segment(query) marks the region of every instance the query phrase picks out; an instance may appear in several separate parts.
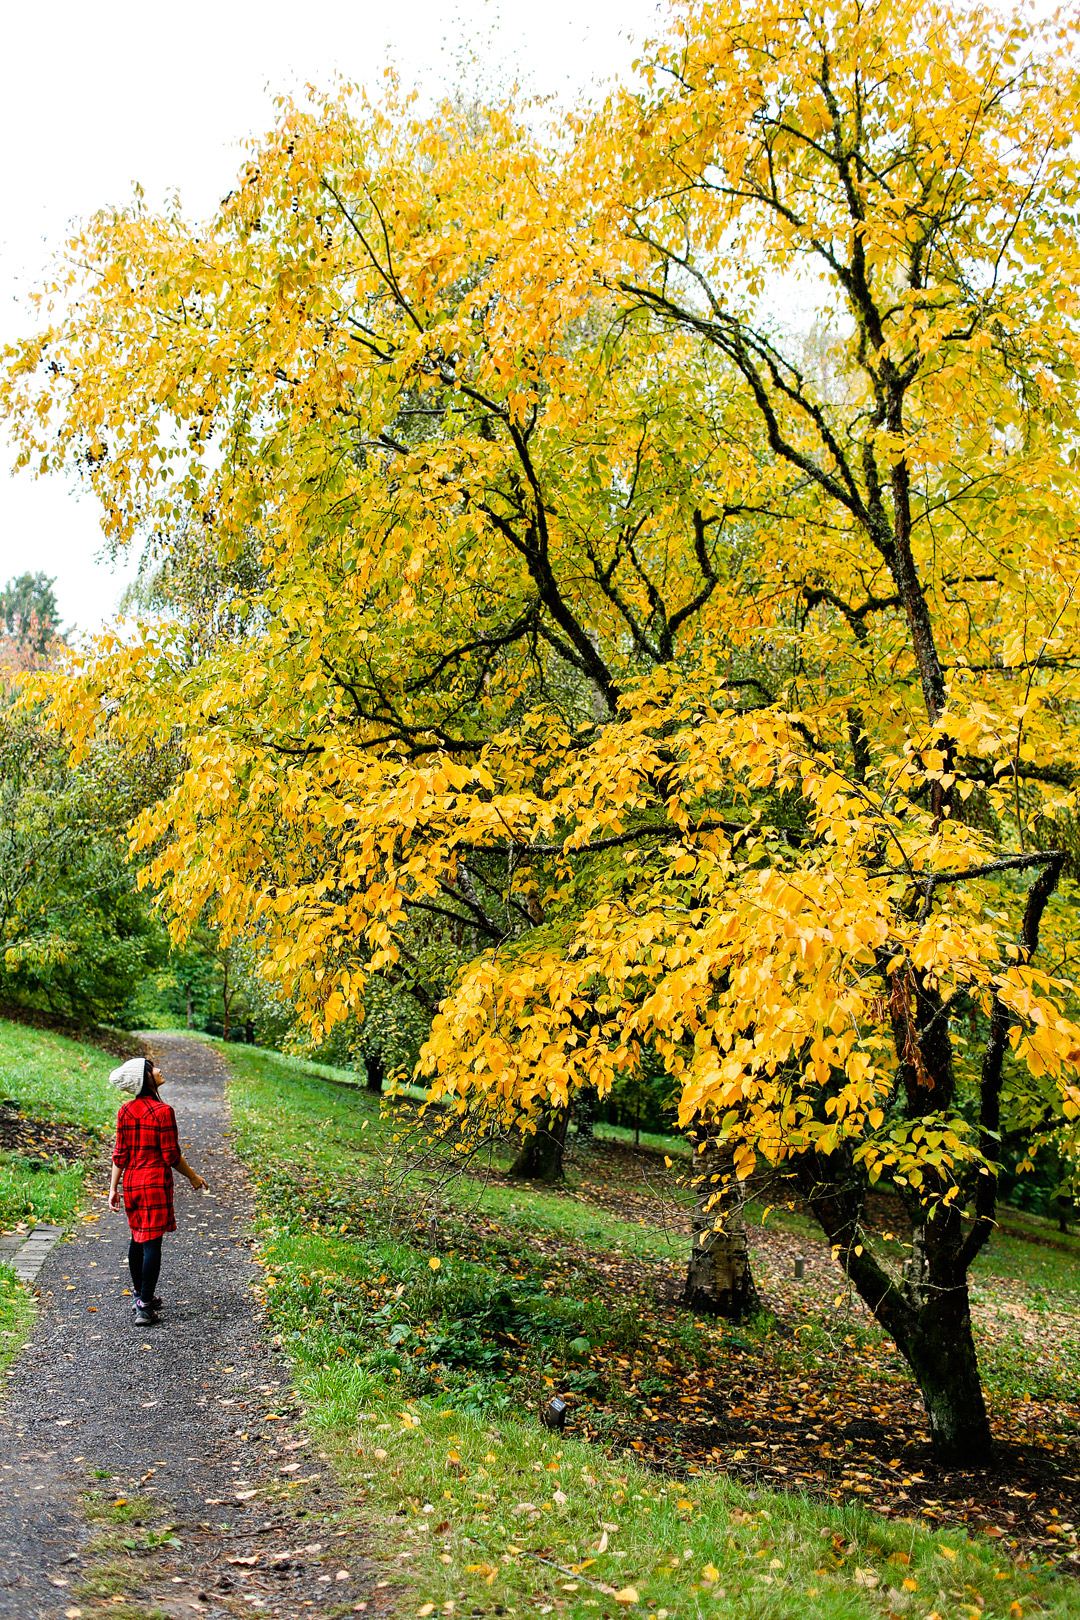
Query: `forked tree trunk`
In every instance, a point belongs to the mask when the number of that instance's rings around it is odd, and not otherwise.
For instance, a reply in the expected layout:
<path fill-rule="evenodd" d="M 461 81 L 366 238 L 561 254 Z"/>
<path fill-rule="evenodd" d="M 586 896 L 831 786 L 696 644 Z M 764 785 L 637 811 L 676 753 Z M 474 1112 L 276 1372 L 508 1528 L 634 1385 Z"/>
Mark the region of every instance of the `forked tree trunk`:
<path fill-rule="evenodd" d="M 554 1182 L 564 1179 L 563 1161 L 566 1135 L 570 1116 L 570 1103 L 560 1109 L 545 1113 L 538 1122 L 536 1130 L 524 1136 L 521 1148 L 508 1173 L 511 1177 L 546 1182 Z"/>
<path fill-rule="evenodd" d="M 752 1276 L 740 1186 L 735 1176 L 732 1149 L 726 1146 L 707 1150 L 695 1156 L 695 1170 L 703 1177 L 697 1189 L 692 1227 L 692 1247 L 682 1302 L 687 1308 L 738 1322 L 761 1307 Z"/>

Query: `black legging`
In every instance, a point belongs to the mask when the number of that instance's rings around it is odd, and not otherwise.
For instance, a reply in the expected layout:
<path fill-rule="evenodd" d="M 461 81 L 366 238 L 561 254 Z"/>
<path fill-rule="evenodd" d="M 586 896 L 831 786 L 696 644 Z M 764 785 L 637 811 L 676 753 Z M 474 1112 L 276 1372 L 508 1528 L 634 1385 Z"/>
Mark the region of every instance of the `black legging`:
<path fill-rule="evenodd" d="M 162 1235 L 141 1244 L 133 1238 L 129 1244 L 128 1264 L 136 1298 L 149 1306 L 153 1301 L 161 1267 Z"/>

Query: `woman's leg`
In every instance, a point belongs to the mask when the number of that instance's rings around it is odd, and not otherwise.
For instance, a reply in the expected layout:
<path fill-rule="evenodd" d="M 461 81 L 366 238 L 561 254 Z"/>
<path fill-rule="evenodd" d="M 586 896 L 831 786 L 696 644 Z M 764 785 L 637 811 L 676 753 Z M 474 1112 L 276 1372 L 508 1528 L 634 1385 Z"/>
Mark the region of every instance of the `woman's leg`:
<path fill-rule="evenodd" d="M 160 1272 L 162 1247 L 162 1237 L 161 1236 L 144 1243 L 142 1247 L 141 1288 L 137 1296 L 148 1306 L 152 1304 Z"/>
<path fill-rule="evenodd" d="M 132 1238 L 129 1244 L 128 1257 L 128 1263 L 135 1297 L 140 1299 L 143 1270 L 143 1245 Z"/>

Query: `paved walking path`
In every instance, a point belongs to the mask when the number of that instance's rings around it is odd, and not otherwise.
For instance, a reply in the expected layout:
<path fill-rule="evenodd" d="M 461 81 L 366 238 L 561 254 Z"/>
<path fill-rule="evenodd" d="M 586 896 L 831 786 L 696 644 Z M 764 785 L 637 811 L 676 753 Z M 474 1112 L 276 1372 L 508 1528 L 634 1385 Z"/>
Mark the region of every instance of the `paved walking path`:
<path fill-rule="evenodd" d="M 11 1266 L 20 1282 L 27 1284 L 34 1281 L 50 1251 L 65 1233 L 62 1226 L 39 1222 L 29 1233 L 17 1232 L 0 1237 L 0 1261 Z"/>
<path fill-rule="evenodd" d="M 176 1233 L 165 1238 L 161 1283 L 162 1320 L 151 1328 L 135 1328 L 126 1264 L 128 1225 L 99 1198 L 89 1199 L 90 1216 L 48 1252 L 37 1278 L 41 1317 L 11 1376 L 0 1413 L 0 1618 L 42 1620 L 99 1613 L 99 1604 L 78 1591 L 95 1555 L 87 1544 L 103 1525 L 88 1525 L 79 1497 L 95 1490 L 106 1505 L 138 1495 L 160 1504 L 184 1545 L 167 1572 L 159 1567 L 151 1595 L 158 1613 L 312 1615 L 328 1604 L 373 1598 L 373 1575 L 353 1559 L 344 1580 L 336 1578 L 349 1542 L 316 1520 L 333 1495 L 314 1447 L 298 1426 L 284 1364 L 262 1341 L 251 1283 L 256 1274 L 250 1247 L 250 1204 L 243 1174 L 225 1139 L 224 1069 L 214 1050 L 192 1039 L 155 1037 L 152 1045 L 168 1083 L 162 1094 L 176 1109 L 185 1156 L 210 1182 L 209 1193 L 194 1193 L 184 1178 L 176 1177 Z M 227 1562 L 247 1549 L 262 1548 L 258 1567 Z M 281 1505 L 299 1464 L 305 1490 Z M 335 1552 L 329 1582 L 322 1565 Z"/>

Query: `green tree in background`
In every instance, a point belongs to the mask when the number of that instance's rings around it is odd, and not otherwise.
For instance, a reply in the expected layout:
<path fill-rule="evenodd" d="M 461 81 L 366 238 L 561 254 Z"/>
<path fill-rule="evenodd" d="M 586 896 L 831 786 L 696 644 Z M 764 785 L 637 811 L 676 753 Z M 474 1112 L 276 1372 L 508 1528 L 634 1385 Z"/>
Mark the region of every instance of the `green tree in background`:
<path fill-rule="evenodd" d="M 46 653 L 51 643 L 60 637 L 59 610 L 53 588 L 55 581 L 41 572 L 34 574 L 27 572 L 10 580 L 0 593 L 0 619 L 7 637 L 20 652 L 41 656 Z"/>
<path fill-rule="evenodd" d="M 135 808 L 159 791 L 160 761 L 156 770 L 144 760 L 137 772 L 126 762 L 103 751 L 77 770 L 69 767 L 62 745 L 39 727 L 35 714 L 20 709 L 10 694 L 0 705 L 0 999 L 96 1022 L 122 1022 L 131 994 L 150 966 L 164 959 L 168 939 L 152 913 L 149 896 L 139 893 L 128 857 L 125 828 Z"/>

